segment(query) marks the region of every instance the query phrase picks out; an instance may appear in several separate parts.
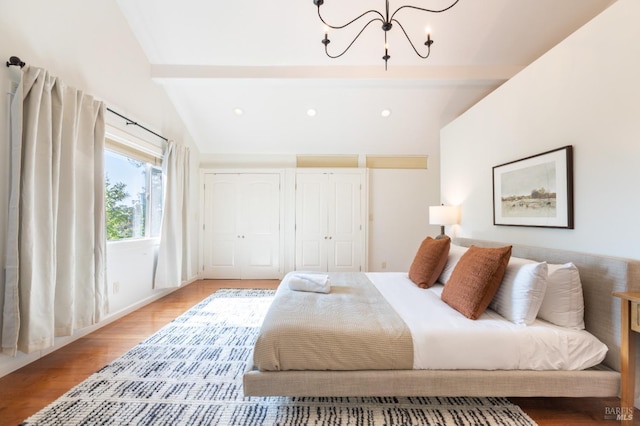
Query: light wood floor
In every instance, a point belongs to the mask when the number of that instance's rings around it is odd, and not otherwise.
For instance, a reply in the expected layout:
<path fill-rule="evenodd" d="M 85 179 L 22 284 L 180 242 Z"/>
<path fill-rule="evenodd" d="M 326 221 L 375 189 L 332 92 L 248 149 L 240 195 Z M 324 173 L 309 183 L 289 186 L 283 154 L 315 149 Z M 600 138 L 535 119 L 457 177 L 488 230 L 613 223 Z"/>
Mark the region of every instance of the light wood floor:
<path fill-rule="evenodd" d="M 0 379 L 0 425 L 17 425 L 25 419 L 52 402 L 72 387 L 125 352 L 200 301 L 220 288 L 275 288 L 279 282 L 271 280 L 205 280 L 195 282 L 100 329 L 19 370 Z M 577 425 L 615 425 L 616 421 L 604 420 L 606 407 L 616 407 L 620 401 L 616 398 L 510 398 L 541 426 L 550 425 L 558 426 Z M 640 420 L 640 415 L 636 409 L 635 419 Z"/>

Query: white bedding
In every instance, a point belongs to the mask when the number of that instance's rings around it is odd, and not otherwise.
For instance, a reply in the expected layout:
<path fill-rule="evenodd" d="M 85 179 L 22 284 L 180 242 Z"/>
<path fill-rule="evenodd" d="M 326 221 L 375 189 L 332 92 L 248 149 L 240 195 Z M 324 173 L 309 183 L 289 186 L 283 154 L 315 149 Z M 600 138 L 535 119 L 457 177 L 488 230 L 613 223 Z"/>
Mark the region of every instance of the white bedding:
<path fill-rule="evenodd" d="M 427 290 L 419 288 L 408 278 L 407 273 L 386 273 L 365 273 L 370 280 L 398 313 L 411 331 L 414 348 L 414 369 L 555 370 L 576 370 L 585 369 L 599 364 L 606 355 L 607 347 L 587 331 L 565 328 L 537 319 L 530 325 L 516 325 L 489 309 L 476 321 L 468 319 L 441 301 L 440 296 L 443 286 L 438 284 Z"/>

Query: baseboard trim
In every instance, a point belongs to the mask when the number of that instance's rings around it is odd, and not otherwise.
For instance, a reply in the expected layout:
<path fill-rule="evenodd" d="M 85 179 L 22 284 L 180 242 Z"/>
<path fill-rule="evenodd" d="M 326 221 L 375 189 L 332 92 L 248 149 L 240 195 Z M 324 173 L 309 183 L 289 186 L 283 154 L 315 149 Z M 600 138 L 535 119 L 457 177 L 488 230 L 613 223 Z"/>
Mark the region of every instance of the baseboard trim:
<path fill-rule="evenodd" d="M 155 294 L 144 299 L 118 311 L 110 314 L 98 323 L 75 331 L 72 336 L 55 338 L 55 345 L 47 349 L 29 354 L 19 352 L 15 358 L 0 353 L 0 377 L 3 377 L 22 368 L 35 361 L 105 326 L 165 296 L 198 280 L 197 276 L 183 283 L 180 287 L 158 290 L 158 294 Z"/>

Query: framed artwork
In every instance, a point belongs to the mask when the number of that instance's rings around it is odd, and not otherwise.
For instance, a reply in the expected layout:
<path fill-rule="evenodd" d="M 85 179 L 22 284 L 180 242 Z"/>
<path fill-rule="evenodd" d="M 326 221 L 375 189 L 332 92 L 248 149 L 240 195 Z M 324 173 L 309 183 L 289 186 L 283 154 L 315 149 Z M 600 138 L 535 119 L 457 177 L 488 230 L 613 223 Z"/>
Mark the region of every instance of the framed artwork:
<path fill-rule="evenodd" d="M 572 145 L 560 148 L 493 167 L 493 209 L 494 225 L 524 226 L 574 229 L 573 194 L 573 164 Z"/>

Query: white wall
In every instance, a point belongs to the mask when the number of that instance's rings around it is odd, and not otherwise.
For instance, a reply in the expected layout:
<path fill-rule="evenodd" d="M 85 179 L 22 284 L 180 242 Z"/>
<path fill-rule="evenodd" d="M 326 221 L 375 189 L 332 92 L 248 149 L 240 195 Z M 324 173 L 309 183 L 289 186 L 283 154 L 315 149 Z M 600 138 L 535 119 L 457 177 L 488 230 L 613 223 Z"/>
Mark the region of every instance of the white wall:
<path fill-rule="evenodd" d="M 608 9 L 451 123 L 441 130 L 441 189 L 443 200 L 450 204 L 461 204 L 462 218 L 459 235 L 494 240 L 576 250 L 594 253 L 640 259 L 640 200 L 637 189 L 640 179 L 640 55 L 640 27 L 637 22 L 640 12 L 640 2 L 636 0 L 619 0 Z M 492 167 L 504 163 L 564 146 L 574 145 L 575 230 L 492 226 Z"/>
<path fill-rule="evenodd" d="M 8 93 L 19 72 L 16 68 L 6 68 L 3 63 L 11 56 L 16 55 L 29 64 L 47 69 L 70 85 L 74 86 L 105 101 L 108 106 L 173 140 L 189 144 L 192 155 L 191 179 L 194 190 L 190 196 L 193 208 L 192 223 L 199 223 L 198 173 L 199 153 L 162 87 L 151 81 L 148 62 L 115 2 L 111 0 L 61 0 L 53 2 L 30 0 L 0 0 L 0 59 L 3 64 L 0 71 L 0 89 L 2 96 L 0 103 L 0 243 L 0 261 L 4 262 L 4 242 L 6 238 L 6 217 L 9 177 L 9 148 Z M 110 313 L 136 307 L 140 303 L 167 292 L 152 291 L 151 285 L 156 247 L 152 241 L 129 244 L 108 245 L 107 276 L 111 296 Z M 0 376 L 42 355 L 38 353 L 14 358 L 0 355 Z M 107 112 L 108 121 L 142 138 L 156 138 L 116 119 Z M 192 273 L 197 274 L 198 232 L 194 225 L 192 240 Z M 0 276 L 0 294 L 4 293 L 4 272 Z M 119 293 L 113 294 L 113 281 L 119 281 Z M 70 339 L 59 339 L 61 343 Z"/>
<path fill-rule="evenodd" d="M 369 174 L 369 242 L 368 265 L 370 271 L 380 271 L 391 272 L 408 271 L 420 244 L 427 235 L 435 236 L 440 233 L 439 227 L 428 224 L 428 206 L 440 204 L 438 166 L 429 156 L 429 170 L 410 170 L 370 169 Z"/>

